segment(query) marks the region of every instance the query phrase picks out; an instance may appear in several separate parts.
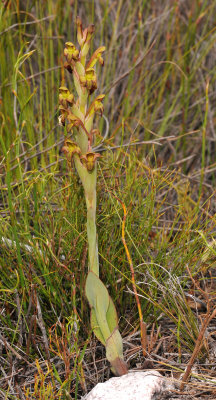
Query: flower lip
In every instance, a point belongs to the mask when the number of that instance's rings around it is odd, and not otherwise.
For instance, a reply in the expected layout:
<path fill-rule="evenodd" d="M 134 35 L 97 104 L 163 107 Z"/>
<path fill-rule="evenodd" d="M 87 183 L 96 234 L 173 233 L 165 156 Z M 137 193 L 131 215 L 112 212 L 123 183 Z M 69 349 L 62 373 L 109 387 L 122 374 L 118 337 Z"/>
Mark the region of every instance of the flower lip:
<path fill-rule="evenodd" d="M 68 93 L 69 91 L 69 89 L 67 87 L 63 86 L 62 85 L 59 89 L 59 92 L 62 93 Z"/>
<path fill-rule="evenodd" d="M 65 45 L 64 54 L 68 63 L 70 64 L 73 61 L 77 61 L 79 58 L 79 51 L 72 42 L 66 42 Z"/>
<path fill-rule="evenodd" d="M 86 154 L 81 156 L 80 159 L 83 164 L 83 166 L 84 164 L 89 172 L 90 172 L 94 170 L 95 165 L 97 158 L 101 157 L 102 156 L 98 153 L 91 152 L 87 152 Z"/>
<path fill-rule="evenodd" d="M 59 100 L 60 106 L 61 106 L 65 109 L 69 108 L 68 107 L 68 105 L 72 105 L 74 102 L 74 98 L 73 94 L 71 94 L 68 88 L 63 86 L 59 88 L 59 92 L 60 92 L 59 96 Z"/>
<path fill-rule="evenodd" d="M 65 43 L 66 49 L 75 49 L 75 45 L 71 42 L 67 42 Z"/>
<path fill-rule="evenodd" d="M 93 93 L 94 91 L 97 87 L 97 81 L 96 74 L 94 68 L 87 68 L 85 72 L 85 75 L 83 75 L 79 77 L 81 85 L 87 88 L 89 92 L 89 94 Z"/>
<path fill-rule="evenodd" d="M 72 155 L 76 153 L 77 155 L 81 154 L 81 151 L 79 147 L 76 143 L 69 139 L 65 139 L 64 146 L 63 145 L 62 150 L 66 155 L 68 159 L 71 159 Z"/>

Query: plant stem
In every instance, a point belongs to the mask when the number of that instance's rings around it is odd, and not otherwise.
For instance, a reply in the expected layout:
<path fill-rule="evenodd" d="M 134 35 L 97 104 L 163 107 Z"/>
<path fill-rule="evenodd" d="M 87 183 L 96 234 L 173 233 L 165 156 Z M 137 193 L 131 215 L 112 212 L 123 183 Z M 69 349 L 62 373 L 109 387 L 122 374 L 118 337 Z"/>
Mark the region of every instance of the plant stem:
<path fill-rule="evenodd" d="M 88 249 L 89 267 L 89 271 L 94 272 L 99 278 L 99 270 L 98 247 L 97 241 L 96 218 L 96 186 L 97 172 L 96 165 L 92 172 L 90 172 L 84 167 L 80 161 L 79 157 L 75 154 L 74 159 L 76 168 L 83 185 L 85 193 L 85 197 L 87 210 L 87 227 Z"/>
<path fill-rule="evenodd" d="M 99 277 L 99 271 L 98 248 L 97 240 L 96 219 L 96 167 L 94 171 L 93 171 L 95 184 L 92 185 L 91 190 L 85 193 L 86 202 L 87 210 L 87 234 L 89 246 L 88 255 L 89 253 L 89 270 L 93 272 Z"/>

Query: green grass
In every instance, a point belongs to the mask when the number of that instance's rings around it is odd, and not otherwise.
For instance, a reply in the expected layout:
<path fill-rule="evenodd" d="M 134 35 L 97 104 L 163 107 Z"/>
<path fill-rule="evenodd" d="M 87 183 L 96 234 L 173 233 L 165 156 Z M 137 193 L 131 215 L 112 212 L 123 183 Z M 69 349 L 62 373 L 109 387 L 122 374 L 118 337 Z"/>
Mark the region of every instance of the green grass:
<path fill-rule="evenodd" d="M 75 171 L 69 172 L 61 150 L 63 140 L 62 129 L 58 125 L 58 87 L 68 79 L 63 67 L 63 51 L 65 40 L 75 40 L 75 18 L 77 13 L 82 17 L 84 25 L 95 22 L 95 47 L 106 45 L 105 66 L 98 74 L 100 91 L 106 94 L 104 113 L 109 122 L 109 134 L 101 149 L 102 158 L 98 170 L 98 199 L 97 222 L 102 281 L 107 285 L 118 310 L 120 329 L 125 340 L 125 357 L 133 369 L 144 362 L 140 341 L 138 310 L 132 290 L 131 274 L 121 237 L 122 208 L 116 197 L 120 198 L 127 207 L 126 239 L 133 261 L 136 283 L 143 313 L 148 329 L 148 358 L 156 368 L 164 368 L 167 374 L 183 372 L 195 347 L 201 323 L 207 311 L 191 305 L 188 295 L 194 296 L 209 305 L 201 290 L 211 299 L 215 297 L 215 248 L 212 241 L 215 237 L 215 99 L 215 18 L 216 6 L 214 1 L 176 2 L 119 1 L 75 1 L 71 3 L 60 1 L 13 1 L 0 3 L 0 171 L 1 177 L 0 210 L 1 225 L 0 232 L 0 306 L 1 347 L 0 397 L 4 399 L 71 399 L 77 399 L 98 382 L 110 377 L 109 367 L 104 360 L 104 351 L 91 334 L 88 305 L 84 293 L 87 266 L 86 241 L 86 211 L 82 191 Z M 200 386 L 208 386 L 211 374 L 212 357 L 210 335 L 201 346 L 196 362 Z M 154 346 L 152 336 L 159 328 L 160 332 Z M 187 265 L 195 281 L 201 288 L 195 286 L 187 270 Z M 100 130 L 105 133 L 106 125 L 103 119 Z M 208 371 L 202 364 L 207 358 L 209 363 Z M 214 332 L 213 323 L 209 327 L 209 335 Z"/>

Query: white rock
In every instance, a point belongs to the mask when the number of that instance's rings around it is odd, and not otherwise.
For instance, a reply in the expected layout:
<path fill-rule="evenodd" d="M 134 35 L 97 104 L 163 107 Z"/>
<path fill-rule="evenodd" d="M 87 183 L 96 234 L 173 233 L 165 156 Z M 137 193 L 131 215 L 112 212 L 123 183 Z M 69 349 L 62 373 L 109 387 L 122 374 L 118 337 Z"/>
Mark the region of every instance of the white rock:
<path fill-rule="evenodd" d="M 86 395 L 83 399 L 88 400 L 156 400 L 161 393 L 165 391 L 170 390 L 172 386 L 169 380 L 165 378 L 158 372 L 154 370 L 151 370 L 143 372 L 130 372 L 126 375 L 119 377 L 114 377 L 103 383 L 98 383 L 92 391 Z"/>

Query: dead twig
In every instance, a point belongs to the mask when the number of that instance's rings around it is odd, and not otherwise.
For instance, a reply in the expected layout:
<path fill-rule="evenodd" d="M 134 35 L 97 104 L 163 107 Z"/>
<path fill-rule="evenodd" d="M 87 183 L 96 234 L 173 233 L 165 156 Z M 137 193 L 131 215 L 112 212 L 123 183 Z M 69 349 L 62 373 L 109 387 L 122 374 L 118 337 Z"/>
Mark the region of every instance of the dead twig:
<path fill-rule="evenodd" d="M 203 322 L 202 323 L 200 331 L 198 336 L 197 339 L 195 347 L 188 364 L 186 368 L 185 372 L 182 378 L 182 382 L 180 386 L 180 390 L 182 391 L 190 375 L 192 367 L 197 356 L 200 350 L 201 346 L 203 342 L 203 338 L 206 330 L 211 320 L 215 317 L 216 317 L 216 309 L 214 309 L 211 313 L 211 303 L 213 299 L 210 300 L 208 294 L 200 288 L 200 287 L 197 283 L 192 276 L 188 266 L 186 266 L 189 275 L 195 287 L 202 293 L 206 300 L 207 304 L 207 314 Z"/>
<path fill-rule="evenodd" d="M 48 360 L 49 362 L 50 360 L 49 344 L 46 331 L 43 319 L 42 314 L 40 303 L 38 297 L 39 296 L 36 296 L 37 302 L 37 322 L 39 327 L 40 327 L 42 334 L 44 345 L 45 350 Z"/>

